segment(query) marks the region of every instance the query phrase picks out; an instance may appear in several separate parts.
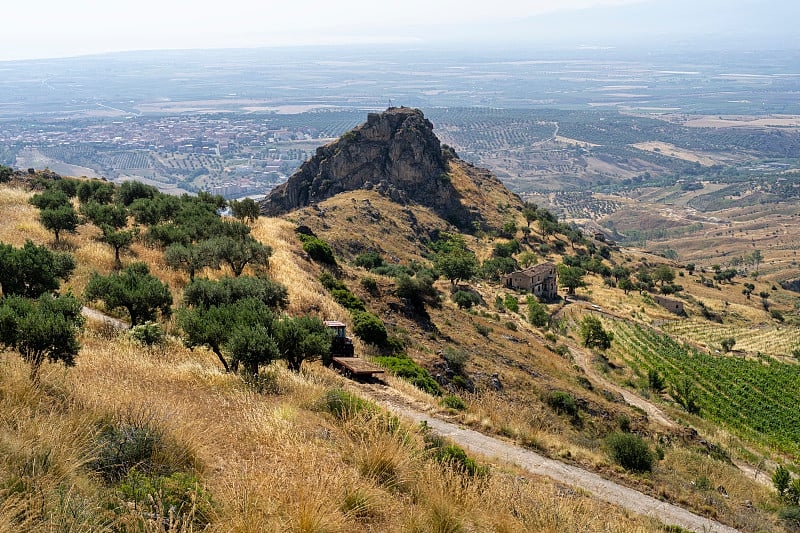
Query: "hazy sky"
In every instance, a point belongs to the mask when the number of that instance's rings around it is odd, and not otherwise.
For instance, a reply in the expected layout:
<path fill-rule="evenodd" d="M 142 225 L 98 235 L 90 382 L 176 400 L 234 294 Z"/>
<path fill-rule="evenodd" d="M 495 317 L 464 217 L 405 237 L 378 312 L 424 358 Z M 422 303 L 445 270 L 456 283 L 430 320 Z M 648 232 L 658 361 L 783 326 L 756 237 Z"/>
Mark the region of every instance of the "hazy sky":
<path fill-rule="evenodd" d="M 553 11 L 585 8 L 598 5 L 614 5 L 635 3 L 643 0 L 404 0 L 400 2 L 382 2 L 378 0 L 46 0 L 16 0 L 7 2 L 2 11 L 3 24 L 0 33 L 0 60 L 67 56 L 111 51 L 178 48 L 251 47 L 269 45 L 315 44 L 340 44 L 366 42 L 418 42 L 427 31 L 448 31 L 458 26 L 517 19 Z"/>
<path fill-rule="evenodd" d="M 0 60 L 58 57 L 128 50 L 247 47 L 293 45 L 375 43 L 402 43 L 419 44 L 452 41 L 505 41 L 513 43 L 530 38 L 555 40 L 564 37 L 589 40 L 598 35 L 603 39 L 638 33 L 645 35 L 655 33 L 651 26 L 670 18 L 673 33 L 683 31 L 688 25 L 698 34 L 709 33 L 726 18 L 741 11 L 741 31 L 750 31 L 760 15 L 769 15 L 774 20 L 766 22 L 771 28 L 797 20 L 798 0 L 406 0 L 388 3 L 375 0 L 12 0 L 3 5 L 0 35 Z M 794 40 L 795 30 L 786 28 L 786 39 Z"/>

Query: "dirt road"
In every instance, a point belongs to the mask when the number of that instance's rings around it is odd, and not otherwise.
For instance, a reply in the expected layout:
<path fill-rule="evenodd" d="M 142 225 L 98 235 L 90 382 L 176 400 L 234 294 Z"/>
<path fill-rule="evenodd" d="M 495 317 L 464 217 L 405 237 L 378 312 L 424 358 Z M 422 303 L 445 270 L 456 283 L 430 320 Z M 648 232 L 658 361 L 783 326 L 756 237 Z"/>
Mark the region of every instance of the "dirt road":
<path fill-rule="evenodd" d="M 516 465 L 534 474 L 549 477 L 559 482 L 581 488 L 589 492 L 596 498 L 622 507 L 633 512 L 655 518 L 668 525 L 676 525 L 691 531 L 710 533 L 732 533 L 738 530 L 692 513 L 675 505 L 657 500 L 640 492 L 605 479 L 594 473 L 548 458 L 529 450 L 437 418 L 425 413 L 411 405 L 407 399 L 393 389 L 377 385 L 362 385 L 358 387 L 361 392 L 370 396 L 385 408 L 417 423 L 424 422 L 437 433 L 450 439 L 469 451 Z"/>

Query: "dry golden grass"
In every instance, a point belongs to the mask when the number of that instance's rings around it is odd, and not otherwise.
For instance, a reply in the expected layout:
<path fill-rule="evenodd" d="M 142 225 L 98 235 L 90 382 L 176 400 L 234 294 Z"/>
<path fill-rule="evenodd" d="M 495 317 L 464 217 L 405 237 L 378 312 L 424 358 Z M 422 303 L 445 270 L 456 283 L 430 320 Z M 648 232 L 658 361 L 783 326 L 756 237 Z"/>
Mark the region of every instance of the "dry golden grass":
<path fill-rule="evenodd" d="M 205 350 L 187 350 L 174 338 L 163 348 L 145 349 L 93 322 L 81 339 L 83 347 L 72 370 L 46 363 L 42 381 L 48 395 L 26 385 L 27 370 L 14 354 L 6 354 L 0 375 L 4 409 L 8 398 L 21 405 L 40 402 L 41 408 L 9 410 L 20 415 L 0 416 L 0 442 L 16 453 L 7 455 L 18 470 L 34 462 L 30 450 L 64 447 L 51 453 L 60 465 L 50 478 L 31 475 L 32 483 L 44 489 L 47 515 L 29 508 L 28 500 L 0 491 L 0 529 L 12 530 L 30 524 L 30 529 L 58 530 L 66 514 L 73 517 L 74 530 L 97 529 L 97 524 L 138 524 L 143 530 L 153 527 L 128 514 L 109 518 L 98 511 L 114 490 L 102 484 L 84 468 L 100 420 L 143 412 L 162 430 L 181 456 L 168 459 L 200 474 L 215 503 L 211 531 L 657 531 L 657 525 L 540 479 L 522 479 L 498 473 L 481 480 L 466 479 L 426 459 L 421 436 L 411 427 L 394 434 L 368 421 L 339 420 L 318 409 L 319 399 L 327 390 L 342 384 L 342 378 L 314 364 L 298 375 L 277 364 L 263 370 L 260 393 L 235 376 L 222 373 L 215 355 Z M 410 356 L 429 365 L 436 351 L 450 344 L 470 351 L 469 370 L 502 375 L 504 392 L 469 396 L 464 421 L 559 456 L 569 453 L 573 460 L 605 469 L 607 462 L 590 439 L 543 405 L 539 394 L 550 389 L 568 390 L 614 416 L 628 407 L 614 406 L 598 393 L 579 389 L 571 362 L 544 349 L 541 336 L 516 318 L 520 331 L 507 330 L 503 324 L 512 317 L 471 316 L 448 303 L 430 315 L 437 332 L 424 332 L 411 319 L 393 314 L 393 331 L 408 338 Z M 330 299 L 318 281 L 319 267 L 306 258 L 290 222 L 277 219 L 258 219 L 252 235 L 274 248 L 269 275 L 289 288 L 291 314 L 307 313 L 348 321 L 348 313 Z M 341 243 L 366 237 L 377 248 L 407 259 L 418 257 L 412 244 L 356 220 L 347 223 L 349 198 L 324 206 Z M 85 225 L 72 240 L 80 267 L 69 284 L 79 295 L 91 271 L 110 272 L 113 266 L 112 249 L 93 240 L 96 229 Z M 0 235 L 19 246 L 26 237 L 43 244 L 51 238 L 38 224 L 24 194 L 16 192 L 16 200 L 3 205 L 3 214 L 18 205 L 17 224 L 29 224 L 11 231 L 1 224 Z M 136 244 L 123 261 L 146 260 L 154 274 L 170 283 L 177 303 L 187 276 L 165 268 L 159 251 Z M 438 400 L 392 377 L 387 381 L 411 397 L 415 404 L 438 410 Z M 428 211 L 413 212 L 422 227 L 433 228 L 437 222 Z M 15 469 L 4 465 L 0 471 L 0 487 L 5 487 Z M 488 338 L 474 334 L 473 321 L 491 326 Z M 360 272 L 343 264 L 344 276 L 352 287 Z M 592 421 L 589 431 L 606 432 L 609 422 Z M 404 215 L 392 220 L 404 231 L 412 231 Z M 375 312 L 388 312 L 384 301 L 374 301 Z M 71 502 L 61 510 L 51 511 L 58 500 Z M 357 354 L 370 353 L 367 347 L 356 341 Z M 306 212 L 309 221 L 320 217 Z"/>

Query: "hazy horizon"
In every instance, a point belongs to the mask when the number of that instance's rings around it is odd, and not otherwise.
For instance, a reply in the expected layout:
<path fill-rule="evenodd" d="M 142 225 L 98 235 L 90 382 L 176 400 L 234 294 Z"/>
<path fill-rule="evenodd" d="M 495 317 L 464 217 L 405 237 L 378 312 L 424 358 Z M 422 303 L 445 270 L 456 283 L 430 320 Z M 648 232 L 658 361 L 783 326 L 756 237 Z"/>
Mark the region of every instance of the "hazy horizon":
<path fill-rule="evenodd" d="M 0 61 L 44 59 L 133 51 L 266 48 L 377 44 L 470 49 L 526 47 L 555 48 L 630 48 L 789 49 L 800 48 L 793 25 L 800 15 L 800 6 L 785 0 L 709 0 L 701 1 L 679 0 L 666 3 L 659 0 L 563 0 L 555 7 L 551 2 L 508 0 L 489 4 L 475 0 L 430 2 L 410 0 L 401 8 L 353 0 L 344 0 L 335 4 L 313 0 L 302 0 L 281 4 L 258 4 L 243 0 L 229 0 L 222 11 L 217 4 L 200 0 L 192 3 L 145 0 L 136 4 L 113 7 L 82 0 L 67 3 L 45 0 L 11 4 L 6 13 L 7 24 L 0 36 Z"/>

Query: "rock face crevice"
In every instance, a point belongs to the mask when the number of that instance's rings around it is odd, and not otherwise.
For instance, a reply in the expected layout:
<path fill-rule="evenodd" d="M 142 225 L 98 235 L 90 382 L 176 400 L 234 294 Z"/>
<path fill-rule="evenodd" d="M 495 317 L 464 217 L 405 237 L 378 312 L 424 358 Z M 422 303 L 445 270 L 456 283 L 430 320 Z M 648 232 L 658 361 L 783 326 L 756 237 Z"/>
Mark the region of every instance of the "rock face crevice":
<path fill-rule="evenodd" d="M 301 166 L 286 183 L 273 190 L 261 204 L 262 213 L 269 216 L 277 216 L 315 203 L 344 192 L 361 189 L 374 190 L 400 204 L 413 202 L 433 209 L 444 218 L 459 226 L 464 226 L 470 222 L 468 214 L 461 204 L 459 194 L 449 180 L 447 157 L 433 131 L 433 127 L 420 110 L 408 108 L 390 108 L 382 113 L 370 113 L 365 123 L 346 133 L 337 141 L 317 149 L 315 155 Z"/>

